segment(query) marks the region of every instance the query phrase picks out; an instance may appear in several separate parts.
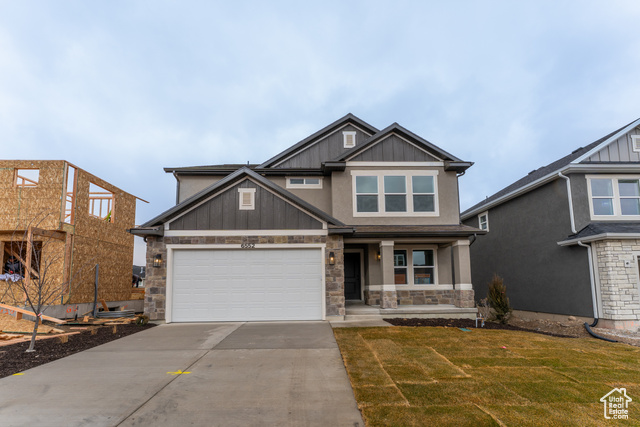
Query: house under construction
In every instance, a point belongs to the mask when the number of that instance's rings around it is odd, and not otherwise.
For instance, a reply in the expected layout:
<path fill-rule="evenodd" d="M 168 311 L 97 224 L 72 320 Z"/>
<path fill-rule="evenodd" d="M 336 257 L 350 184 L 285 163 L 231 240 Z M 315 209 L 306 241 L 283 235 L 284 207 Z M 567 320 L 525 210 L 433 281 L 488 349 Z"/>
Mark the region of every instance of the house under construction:
<path fill-rule="evenodd" d="M 48 275 L 55 275 L 57 283 L 66 284 L 62 297 L 54 304 L 71 306 L 94 302 L 95 282 L 95 265 L 99 264 L 98 289 L 98 299 L 117 303 L 133 300 L 131 289 L 134 237 L 126 231 L 133 227 L 135 222 L 136 197 L 81 169 L 66 161 L 0 160 L 0 259 L 3 267 L 12 258 L 19 261 L 21 273 L 26 281 L 32 280 L 40 274 L 42 261 L 48 255 L 39 251 L 54 251 L 60 255 L 47 271 Z M 22 305 L 20 298 L 10 297 L 6 291 L 9 282 L 0 281 L 0 302 L 13 305 Z M 48 243 L 44 249 L 42 243 L 45 239 Z M 61 317 L 60 309 L 55 312 Z"/>

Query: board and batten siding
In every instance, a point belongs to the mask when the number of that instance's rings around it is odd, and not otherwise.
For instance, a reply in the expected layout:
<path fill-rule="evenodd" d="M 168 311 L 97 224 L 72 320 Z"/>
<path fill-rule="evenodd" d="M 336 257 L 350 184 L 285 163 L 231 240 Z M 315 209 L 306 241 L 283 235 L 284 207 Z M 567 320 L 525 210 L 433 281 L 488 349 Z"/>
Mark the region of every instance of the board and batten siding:
<path fill-rule="evenodd" d="M 425 161 L 434 162 L 440 160 L 413 145 L 394 135 L 390 136 L 377 143 L 363 152 L 348 160 L 351 161 L 386 161 L 390 162 L 407 161 Z"/>
<path fill-rule="evenodd" d="M 279 230 L 290 229 L 322 229 L 324 224 L 292 204 L 282 199 L 266 189 L 249 180 L 245 180 L 204 203 L 171 222 L 170 230 L 260 230 L 275 229 Z M 239 188 L 255 188 L 255 210 L 239 210 Z"/>
<path fill-rule="evenodd" d="M 640 128 L 636 128 L 612 142 L 602 149 L 587 159 L 586 162 L 640 162 L 640 153 L 633 151 L 631 135 L 640 135 Z"/>
<path fill-rule="evenodd" d="M 353 126 L 348 125 L 321 139 L 311 145 L 283 162 L 273 166 L 275 168 L 320 168 L 323 162 L 334 159 L 345 153 L 348 149 L 344 148 L 343 131 L 356 131 L 356 146 L 360 145 L 365 139 L 369 138 L 369 134 L 365 133 Z"/>

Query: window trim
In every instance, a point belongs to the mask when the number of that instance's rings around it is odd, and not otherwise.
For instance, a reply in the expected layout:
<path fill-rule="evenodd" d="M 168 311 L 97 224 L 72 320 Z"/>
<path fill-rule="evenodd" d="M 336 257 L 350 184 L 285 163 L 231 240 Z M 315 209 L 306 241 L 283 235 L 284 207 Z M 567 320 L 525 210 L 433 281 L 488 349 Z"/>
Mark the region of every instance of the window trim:
<path fill-rule="evenodd" d="M 344 131 L 342 132 L 343 136 L 343 147 L 349 149 L 347 148 L 352 148 L 356 146 L 356 131 Z M 349 145 L 348 141 L 350 135 L 352 138 L 352 143 L 350 144 Z"/>
<path fill-rule="evenodd" d="M 323 189 L 323 177 L 286 177 L 286 189 Z M 292 184 L 290 179 L 303 179 L 305 183 L 301 184 Z M 316 184 L 308 184 L 306 181 L 309 179 L 317 179 L 319 182 Z"/>
<path fill-rule="evenodd" d="M 620 196 L 618 184 L 620 180 L 640 180 L 640 175 L 586 175 L 587 184 L 588 200 L 590 215 L 591 220 L 602 220 L 606 221 L 621 220 L 640 220 L 640 215 L 622 215 L 621 210 L 621 198 L 626 198 Z M 591 183 L 592 179 L 610 179 L 612 182 L 613 195 L 610 197 L 613 201 L 613 215 L 598 215 L 594 214 L 593 199 Z"/>
<path fill-rule="evenodd" d="M 255 198 L 256 188 L 238 188 L 239 198 L 239 203 L 238 210 L 255 210 Z M 250 204 L 243 204 L 244 194 L 250 194 Z"/>
<path fill-rule="evenodd" d="M 483 213 L 478 214 L 478 228 L 485 231 L 489 232 L 489 220 L 488 211 L 481 212 Z M 483 215 L 485 218 L 485 222 L 486 228 L 483 228 L 482 226 L 483 224 L 482 219 Z"/>
<path fill-rule="evenodd" d="M 439 217 L 439 211 L 438 170 L 351 170 L 352 190 L 352 209 L 354 217 Z M 384 176 L 405 176 L 407 212 L 386 212 L 385 207 Z M 377 177 L 378 187 L 378 212 L 357 212 L 356 176 L 373 176 Z M 434 181 L 434 212 L 414 212 L 413 195 L 414 197 L 412 176 L 432 176 Z M 418 193 L 419 196 L 427 193 Z"/>
<path fill-rule="evenodd" d="M 632 150 L 635 152 L 640 152 L 640 135 L 631 135 L 632 145 Z"/>
<path fill-rule="evenodd" d="M 393 247 L 394 251 L 403 250 L 407 252 L 407 284 L 396 284 L 398 290 L 440 290 L 445 289 L 439 284 L 438 265 L 438 245 L 397 245 Z M 413 251 L 418 251 L 421 250 L 431 250 L 433 253 L 433 284 L 414 284 L 414 278 Z M 444 285 L 447 289 L 451 289 L 451 286 Z M 394 262 L 394 275 L 396 266 Z M 422 268 L 419 265 L 418 268 Z"/>

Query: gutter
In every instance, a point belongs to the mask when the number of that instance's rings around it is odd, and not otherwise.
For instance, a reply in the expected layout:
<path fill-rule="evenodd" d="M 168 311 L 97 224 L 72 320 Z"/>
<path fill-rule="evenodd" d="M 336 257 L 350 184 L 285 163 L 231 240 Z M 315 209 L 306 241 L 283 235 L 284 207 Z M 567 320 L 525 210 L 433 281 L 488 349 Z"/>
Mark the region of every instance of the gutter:
<path fill-rule="evenodd" d="M 574 238 L 574 239 L 557 242 L 558 246 L 569 246 L 577 244 L 580 242 L 591 242 L 600 240 L 611 239 L 618 239 L 622 240 L 627 239 L 640 239 L 640 233 L 602 233 L 598 234 L 580 238 Z"/>

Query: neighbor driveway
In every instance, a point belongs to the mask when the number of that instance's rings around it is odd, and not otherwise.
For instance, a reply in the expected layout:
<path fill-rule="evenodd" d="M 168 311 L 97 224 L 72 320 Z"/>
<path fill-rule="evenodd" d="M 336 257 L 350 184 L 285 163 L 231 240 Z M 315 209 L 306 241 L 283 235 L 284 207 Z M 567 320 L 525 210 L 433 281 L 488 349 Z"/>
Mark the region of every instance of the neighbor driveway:
<path fill-rule="evenodd" d="M 364 426 L 329 322 L 222 323 L 162 325 L 27 371 L 20 375 L 0 379 L 0 418 L 2 426 L 44 425 L 49 426 L 249 426 L 253 425 L 326 426 Z"/>

